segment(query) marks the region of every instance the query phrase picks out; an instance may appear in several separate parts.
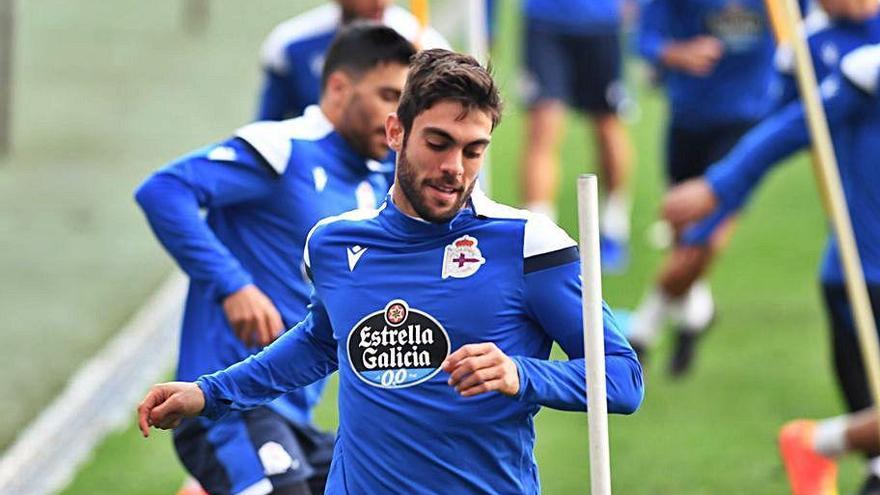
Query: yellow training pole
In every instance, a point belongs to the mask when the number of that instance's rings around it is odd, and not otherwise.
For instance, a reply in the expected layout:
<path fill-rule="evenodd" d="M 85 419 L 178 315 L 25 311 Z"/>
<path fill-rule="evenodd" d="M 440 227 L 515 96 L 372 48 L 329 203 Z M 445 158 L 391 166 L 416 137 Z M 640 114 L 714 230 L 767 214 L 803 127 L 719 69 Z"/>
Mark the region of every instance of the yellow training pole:
<path fill-rule="evenodd" d="M 410 0 L 410 9 L 413 15 L 418 19 L 421 29 L 419 34 L 414 43 L 418 49 L 422 49 L 421 40 L 426 29 L 428 28 L 430 20 L 430 11 L 429 0 Z"/>
<path fill-rule="evenodd" d="M 880 419 L 880 349 L 875 321 L 857 248 L 851 221 L 845 199 L 827 120 L 821 100 L 797 0 L 767 0 L 768 4 L 781 1 L 784 6 L 784 31 L 791 34 L 787 40 L 794 52 L 795 60 L 794 68 L 812 139 L 814 169 L 838 245 L 845 276 L 847 292 L 852 310 L 871 395 Z"/>

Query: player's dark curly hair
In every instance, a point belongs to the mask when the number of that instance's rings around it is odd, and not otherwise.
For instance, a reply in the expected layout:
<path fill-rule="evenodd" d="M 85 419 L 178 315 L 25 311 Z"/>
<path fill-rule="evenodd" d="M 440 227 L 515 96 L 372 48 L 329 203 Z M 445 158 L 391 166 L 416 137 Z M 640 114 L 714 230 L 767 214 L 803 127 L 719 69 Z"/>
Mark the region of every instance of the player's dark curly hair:
<path fill-rule="evenodd" d="M 322 88 L 325 87 L 329 75 L 338 70 L 344 71 L 353 77 L 358 78 L 375 67 L 387 63 L 395 63 L 407 66 L 416 51 L 415 46 L 391 28 L 374 22 L 366 21 L 357 21 L 342 28 L 335 37 L 328 50 L 326 55 L 322 72 Z"/>
<path fill-rule="evenodd" d="M 500 121 L 503 107 L 499 92 L 489 69 L 485 68 L 473 57 L 441 49 L 432 49 L 419 52 L 412 59 L 408 76 L 398 107 L 397 115 L 403 126 L 406 136 L 408 136 L 415 118 L 438 102 L 451 99 L 462 104 L 464 108 L 460 118 L 464 118 L 470 110 L 477 109 L 486 112 L 491 118 L 493 130 Z"/>

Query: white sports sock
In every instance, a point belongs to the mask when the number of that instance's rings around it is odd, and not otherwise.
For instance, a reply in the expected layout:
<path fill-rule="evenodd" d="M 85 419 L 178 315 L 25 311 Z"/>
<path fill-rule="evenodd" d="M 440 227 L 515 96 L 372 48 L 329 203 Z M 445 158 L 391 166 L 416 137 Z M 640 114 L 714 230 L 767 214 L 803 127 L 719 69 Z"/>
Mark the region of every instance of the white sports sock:
<path fill-rule="evenodd" d="M 628 338 L 631 342 L 646 346 L 653 345 L 666 321 L 669 314 L 675 310 L 676 302 L 669 299 L 659 288 L 655 287 L 647 293 L 631 317 L 631 325 Z"/>
<path fill-rule="evenodd" d="M 600 209 L 600 231 L 606 236 L 612 239 L 623 242 L 627 242 L 630 237 L 630 203 L 629 195 L 623 192 L 615 191 L 607 194 L 603 200 Z"/>
<path fill-rule="evenodd" d="M 868 465 L 870 472 L 875 476 L 880 477 L 880 457 L 874 457 L 869 460 Z"/>
<path fill-rule="evenodd" d="M 845 435 L 847 422 L 847 416 L 839 416 L 819 421 L 817 425 L 813 442 L 814 449 L 823 456 L 833 458 L 838 457 L 846 452 L 847 448 Z"/>
<path fill-rule="evenodd" d="M 709 286 L 704 280 L 701 279 L 696 281 L 682 298 L 681 312 L 677 319 L 683 330 L 696 333 L 700 333 L 706 330 L 714 315 L 715 309 L 714 301 Z"/>
<path fill-rule="evenodd" d="M 555 206 L 553 202 L 547 201 L 535 201 L 525 204 L 526 209 L 534 213 L 542 214 L 548 217 L 555 222 L 557 221 L 557 211 Z"/>

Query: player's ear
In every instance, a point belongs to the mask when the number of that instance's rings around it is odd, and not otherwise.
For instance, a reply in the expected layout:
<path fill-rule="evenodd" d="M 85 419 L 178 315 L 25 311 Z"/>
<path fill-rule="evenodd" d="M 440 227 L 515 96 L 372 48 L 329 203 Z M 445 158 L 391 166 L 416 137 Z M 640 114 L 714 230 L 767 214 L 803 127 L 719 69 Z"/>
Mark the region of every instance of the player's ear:
<path fill-rule="evenodd" d="M 332 99 L 342 102 L 346 101 L 352 89 L 352 81 L 350 76 L 341 70 L 337 70 L 329 74 L 326 84 L 325 90 Z"/>
<path fill-rule="evenodd" d="M 386 118 L 385 125 L 386 139 L 390 148 L 399 153 L 402 148 L 404 133 L 403 125 L 396 113 L 390 113 Z"/>

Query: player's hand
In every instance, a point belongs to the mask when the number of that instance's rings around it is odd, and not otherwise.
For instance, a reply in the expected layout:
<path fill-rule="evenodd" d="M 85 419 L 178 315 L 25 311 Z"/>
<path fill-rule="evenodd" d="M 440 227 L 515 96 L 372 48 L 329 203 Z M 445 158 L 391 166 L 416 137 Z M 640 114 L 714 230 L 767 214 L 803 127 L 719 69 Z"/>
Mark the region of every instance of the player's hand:
<path fill-rule="evenodd" d="M 442 369 L 451 375 L 447 383 L 455 388 L 464 397 L 474 396 L 491 391 L 497 391 L 508 396 L 515 396 L 519 391 L 519 380 L 518 369 L 514 362 L 493 343 L 466 344 L 448 356 L 442 365 Z"/>
<path fill-rule="evenodd" d="M 283 330 L 283 322 L 278 311 L 270 299 L 254 285 L 247 285 L 226 297 L 223 302 L 223 308 L 227 318 L 237 337 L 248 346 L 258 345 L 266 346 L 277 338 Z"/>
<path fill-rule="evenodd" d="M 154 385 L 149 391 L 137 408 L 139 419 L 139 427 L 144 437 L 149 437 L 149 427 L 153 426 L 160 429 L 172 429 L 177 427 L 184 418 L 197 416 L 205 408 L 205 400 L 203 392 L 196 383 L 188 382 L 170 382 Z"/>
<path fill-rule="evenodd" d="M 718 38 L 702 35 L 683 41 L 671 42 L 666 45 L 661 55 L 661 60 L 667 67 L 700 77 L 708 76 L 714 69 L 717 63 L 724 54 L 724 45 Z"/>
<path fill-rule="evenodd" d="M 662 215 L 667 220 L 679 231 L 688 224 L 699 220 L 707 216 L 718 207 L 718 199 L 708 182 L 702 178 L 696 178 L 685 181 L 669 190 L 666 194 L 663 202 Z"/>

